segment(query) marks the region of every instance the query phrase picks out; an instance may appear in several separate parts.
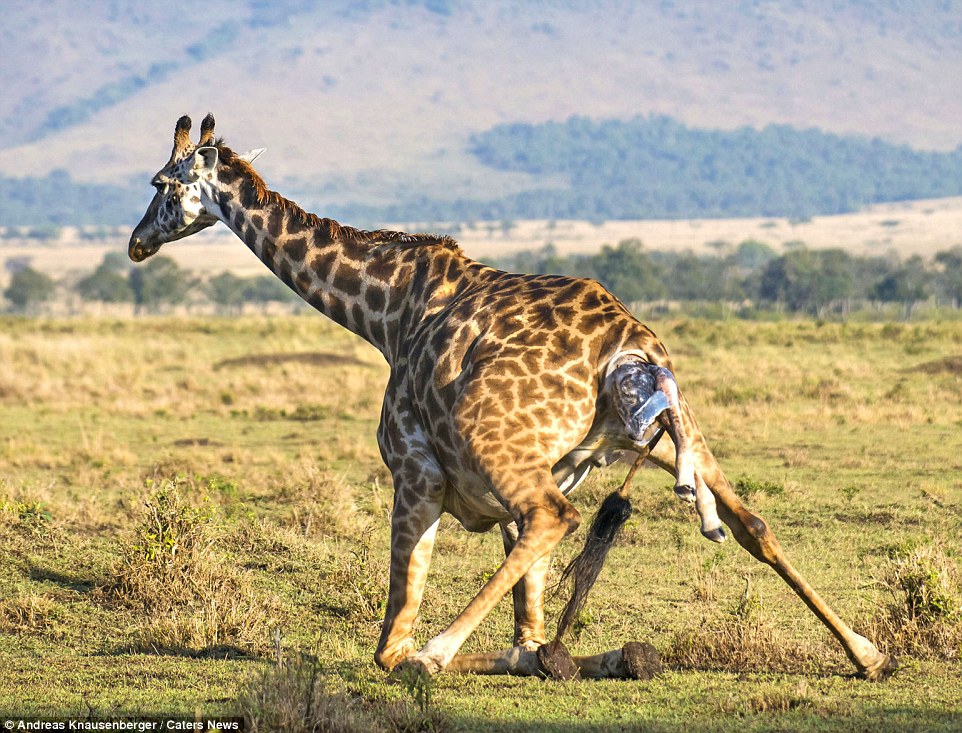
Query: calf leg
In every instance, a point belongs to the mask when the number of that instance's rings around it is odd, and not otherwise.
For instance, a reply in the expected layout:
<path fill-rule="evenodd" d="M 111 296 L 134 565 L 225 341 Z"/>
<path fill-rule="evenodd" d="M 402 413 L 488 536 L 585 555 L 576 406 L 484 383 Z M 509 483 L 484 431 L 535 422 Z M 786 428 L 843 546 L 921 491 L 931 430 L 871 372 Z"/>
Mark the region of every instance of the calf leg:
<path fill-rule="evenodd" d="M 702 520 L 701 534 L 713 541 L 722 542 L 726 537 L 716 510 L 715 501 L 705 483 L 696 474 L 694 453 L 683 418 L 679 392 L 674 376 L 667 368 L 654 365 L 645 360 L 643 355 L 633 352 L 625 352 L 611 359 L 606 375 L 606 388 L 625 427 L 627 435 L 635 444 L 635 449 L 643 452 L 656 444 L 663 430 L 667 430 L 675 447 L 674 472 L 676 477 L 675 492 L 682 499 L 695 502 L 697 510 Z M 663 427 L 655 425 L 657 420 Z"/>

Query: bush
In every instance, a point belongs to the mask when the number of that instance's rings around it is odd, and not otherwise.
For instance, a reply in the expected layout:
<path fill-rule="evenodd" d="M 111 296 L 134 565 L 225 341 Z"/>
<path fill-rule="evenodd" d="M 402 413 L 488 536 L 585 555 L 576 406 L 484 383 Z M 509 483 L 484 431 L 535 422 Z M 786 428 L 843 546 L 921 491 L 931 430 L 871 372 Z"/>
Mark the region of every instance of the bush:
<path fill-rule="evenodd" d="M 905 653 L 924 658 L 957 659 L 962 637 L 962 577 L 957 567 L 940 548 L 933 546 L 921 546 L 912 548 L 896 548 L 891 551 L 876 581 L 884 592 L 887 599 L 868 623 L 869 632 L 883 649 L 896 654 Z"/>
<path fill-rule="evenodd" d="M 52 299 L 55 289 L 55 283 L 50 277 L 29 267 L 13 273 L 9 286 L 4 290 L 4 295 L 18 312 L 27 312 L 36 309 L 39 305 Z"/>
<path fill-rule="evenodd" d="M 112 581 L 98 590 L 105 600 L 142 613 L 146 618 L 137 628 L 135 650 L 142 651 L 199 654 L 232 652 L 251 653 L 264 648 L 273 622 L 273 609 L 253 587 L 248 577 L 229 563 L 215 545 L 216 518 L 211 504 L 195 507 L 182 497 L 175 481 L 165 481 L 144 501 L 145 511 L 135 539 L 114 569 Z"/>

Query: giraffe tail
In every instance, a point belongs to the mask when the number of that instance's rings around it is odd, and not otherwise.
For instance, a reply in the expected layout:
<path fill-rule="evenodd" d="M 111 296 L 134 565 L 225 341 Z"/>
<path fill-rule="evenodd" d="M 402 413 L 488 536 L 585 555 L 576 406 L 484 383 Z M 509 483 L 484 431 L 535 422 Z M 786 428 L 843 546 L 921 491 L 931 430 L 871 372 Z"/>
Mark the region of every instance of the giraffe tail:
<path fill-rule="evenodd" d="M 626 493 L 618 489 L 606 498 L 599 509 L 590 527 L 584 548 L 565 569 L 560 582 L 564 585 L 569 578 L 573 579 L 572 593 L 559 620 L 555 640 L 559 641 L 569 630 L 584 608 L 589 593 L 600 573 L 614 540 L 631 514 L 632 509 Z"/>

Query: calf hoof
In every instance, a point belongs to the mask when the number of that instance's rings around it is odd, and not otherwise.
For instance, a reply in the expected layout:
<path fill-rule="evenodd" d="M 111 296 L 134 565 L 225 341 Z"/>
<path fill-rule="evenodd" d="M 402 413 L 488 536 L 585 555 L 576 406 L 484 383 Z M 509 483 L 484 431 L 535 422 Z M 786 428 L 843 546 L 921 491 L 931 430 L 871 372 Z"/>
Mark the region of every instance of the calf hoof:
<path fill-rule="evenodd" d="M 681 499 L 687 502 L 694 503 L 696 499 L 696 494 L 693 486 L 681 484 L 674 485 L 674 493 Z"/>
<path fill-rule="evenodd" d="M 718 527 L 711 530 L 700 530 L 703 536 L 711 541 L 718 543 L 724 542 L 727 538 L 727 534 L 722 527 Z"/>
<path fill-rule="evenodd" d="M 659 654 L 656 648 L 650 643 L 629 642 L 622 647 L 622 653 L 624 664 L 631 679 L 642 680 L 648 680 L 661 674 L 663 670 Z"/>
<path fill-rule="evenodd" d="M 573 680 L 581 678 L 577 666 L 566 647 L 560 640 L 556 639 L 552 642 L 540 646 L 537 650 L 537 656 L 540 667 L 545 676 L 555 680 Z"/>

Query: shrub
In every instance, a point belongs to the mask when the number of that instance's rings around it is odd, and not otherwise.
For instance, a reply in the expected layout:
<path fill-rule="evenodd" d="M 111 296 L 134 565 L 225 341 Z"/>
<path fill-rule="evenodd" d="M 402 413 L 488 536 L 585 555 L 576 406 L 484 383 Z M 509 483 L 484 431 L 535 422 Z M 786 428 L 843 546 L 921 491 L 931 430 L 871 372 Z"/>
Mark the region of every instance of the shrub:
<path fill-rule="evenodd" d="M 867 624 L 870 633 L 878 644 L 887 651 L 910 654 L 925 658 L 956 659 L 959 655 L 959 648 L 962 641 L 962 588 L 959 570 L 939 547 L 932 546 L 921 546 L 912 548 L 893 548 L 876 581 L 884 591 L 886 600 Z"/>
<path fill-rule="evenodd" d="M 258 593 L 247 576 L 230 563 L 217 548 L 214 530 L 219 529 L 212 505 L 193 506 L 182 497 L 175 481 L 164 481 L 144 502 L 145 510 L 134 540 L 123 554 L 113 573 L 113 580 L 98 590 L 105 600 L 141 613 L 146 617 L 136 628 L 134 648 L 141 651 L 201 654 L 226 651 L 254 652 L 266 641 L 272 622 L 273 609 Z"/>

